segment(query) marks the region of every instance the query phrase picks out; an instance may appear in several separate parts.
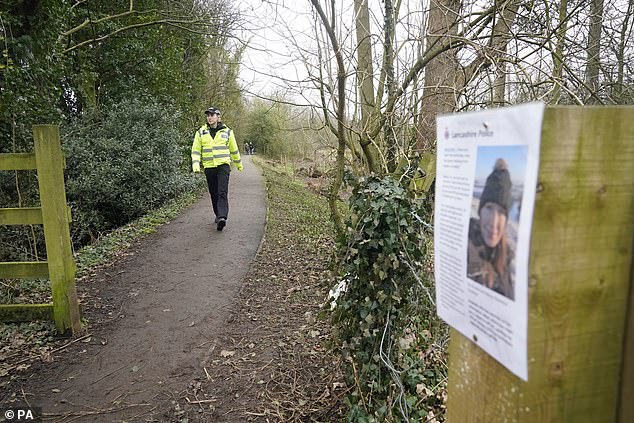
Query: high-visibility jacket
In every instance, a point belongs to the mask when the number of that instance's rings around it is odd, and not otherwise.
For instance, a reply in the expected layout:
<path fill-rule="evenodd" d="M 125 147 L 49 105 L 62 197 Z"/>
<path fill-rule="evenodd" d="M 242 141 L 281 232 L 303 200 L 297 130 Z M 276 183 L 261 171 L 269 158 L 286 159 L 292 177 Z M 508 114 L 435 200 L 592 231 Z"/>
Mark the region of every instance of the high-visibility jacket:
<path fill-rule="evenodd" d="M 191 153 L 192 163 L 202 163 L 202 168 L 209 168 L 216 167 L 222 164 L 233 164 L 238 170 L 242 171 L 242 162 L 233 131 L 229 128 L 220 124 L 213 139 L 207 125 L 203 126 L 196 132 L 192 146 Z"/>

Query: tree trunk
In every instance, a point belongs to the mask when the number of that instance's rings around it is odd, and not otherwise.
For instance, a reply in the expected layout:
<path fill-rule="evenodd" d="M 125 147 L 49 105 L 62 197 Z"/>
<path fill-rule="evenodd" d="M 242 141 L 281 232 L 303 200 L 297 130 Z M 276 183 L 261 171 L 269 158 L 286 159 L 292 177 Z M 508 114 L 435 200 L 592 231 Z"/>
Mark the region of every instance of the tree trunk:
<path fill-rule="evenodd" d="M 603 21 L 603 0 L 592 0 L 590 6 L 590 24 L 587 49 L 587 60 L 585 81 L 587 89 L 589 90 L 587 104 L 595 104 L 601 101 L 598 96 L 599 88 L 600 56 L 600 45 Z"/>
<path fill-rule="evenodd" d="M 373 80 L 374 72 L 372 60 L 372 52 L 371 35 L 368 4 L 368 0 L 354 0 L 354 7 L 356 19 L 357 53 L 358 66 L 357 69 L 357 81 L 360 98 L 360 108 L 361 112 L 360 131 L 361 136 L 360 145 L 362 149 L 370 171 L 378 171 L 376 160 L 376 148 L 374 147 L 368 134 L 374 116 L 378 115 L 375 110 L 374 85 Z"/>
<path fill-rule="evenodd" d="M 617 73 L 615 95 L 617 104 L 628 104 L 623 97 L 624 91 L 624 72 L 626 55 L 625 57 L 626 46 L 628 42 L 629 26 L 632 15 L 634 12 L 634 0 L 628 0 L 628 7 L 621 28 L 617 53 Z"/>
<path fill-rule="evenodd" d="M 498 62 L 495 73 L 495 77 L 492 89 L 491 105 L 495 106 L 503 106 L 505 103 L 506 75 L 506 62 Z"/>
<path fill-rule="evenodd" d="M 558 24 L 559 26 L 556 31 L 556 43 L 554 55 L 552 55 L 554 68 L 553 73 L 554 88 L 553 89 L 553 103 L 557 104 L 561 96 L 561 87 L 563 83 L 564 53 L 564 48 L 566 40 L 565 38 L 567 29 L 568 19 L 567 13 L 568 5 L 567 0 L 561 0 L 559 7 L 559 15 Z"/>
<path fill-rule="evenodd" d="M 332 49 L 335 54 L 337 66 L 337 75 L 336 79 L 337 87 L 337 108 L 336 112 L 337 122 L 337 140 L 338 140 L 335 171 L 335 175 L 332 180 L 329 188 L 328 201 L 332 219 L 335 226 L 335 230 L 341 235 L 344 231 L 344 227 L 343 220 L 338 208 L 338 196 L 343 180 L 343 176 L 345 160 L 345 150 L 347 142 L 346 138 L 345 117 L 346 95 L 345 87 L 347 76 L 346 70 L 340 45 L 333 26 L 334 22 L 331 24 L 323 10 L 318 0 L 310 0 L 322 23 L 325 29 L 331 44 Z"/>
<path fill-rule="evenodd" d="M 454 111 L 456 103 L 456 92 L 454 86 L 457 79 L 457 70 L 459 66 L 454 49 L 450 49 L 433 58 L 425 68 L 424 87 L 421 112 L 417 142 L 417 150 L 428 151 L 435 149 L 435 133 L 436 129 L 435 120 L 438 114 Z M 450 37 L 458 35 L 457 21 L 461 8 L 461 0 L 431 0 L 428 23 L 427 48 L 428 52 L 435 45 Z"/>
<path fill-rule="evenodd" d="M 395 94 L 394 57 L 394 9 L 392 0 L 385 0 L 385 30 L 384 61 L 386 76 L 386 87 L 388 103 L 391 103 Z M 388 172 L 392 172 L 396 169 L 397 163 L 398 148 L 396 141 L 393 113 L 389 113 L 385 116 L 386 122 L 384 128 L 384 135 L 386 150 Z"/>
<path fill-rule="evenodd" d="M 498 57 L 497 63 L 496 67 L 492 101 L 493 105 L 503 105 L 505 101 L 506 73 L 506 62 L 503 60 L 506 55 L 508 43 L 512 39 L 511 28 L 515 21 L 520 2 L 516 0 L 501 1 L 499 15 L 494 26 L 489 46 L 491 51 L 489 55 L 491 58 Z"/>

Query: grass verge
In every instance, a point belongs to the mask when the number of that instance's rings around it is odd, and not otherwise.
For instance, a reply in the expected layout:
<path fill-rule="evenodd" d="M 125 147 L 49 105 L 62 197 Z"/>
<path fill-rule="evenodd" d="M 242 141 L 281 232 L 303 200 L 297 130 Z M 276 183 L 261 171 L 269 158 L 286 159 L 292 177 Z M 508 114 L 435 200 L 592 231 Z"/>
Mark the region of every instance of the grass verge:
<path fill-rule="evenodd" d="M 295 177 L 283 167 L 257 158 L 257 163 L 262 170 L 266 184 L 268 210 L 265 237 L 254 262 L 247 275 L 231 314 L 231 322 L 226 333 L 219 334 L 205 366 L 205 373 L 191 383 L 188 392 L 173 408 L 171 416 L 174 421 L 185 419 L 190 422 L 221 421 L 282 422 L 329 422 L 342 420 L 343 400 L 346 394 L 340 371 L 339 358 L 326 347 L 330 332 L 330 323 L 318 318 L 333 280 L 329 268 L 334 249 L 334 229 L 330 219 L 326 198 L 310 190 L 305 182 Z M 190 404 L 186 398 L 196 398 L 199 404 Z"/>

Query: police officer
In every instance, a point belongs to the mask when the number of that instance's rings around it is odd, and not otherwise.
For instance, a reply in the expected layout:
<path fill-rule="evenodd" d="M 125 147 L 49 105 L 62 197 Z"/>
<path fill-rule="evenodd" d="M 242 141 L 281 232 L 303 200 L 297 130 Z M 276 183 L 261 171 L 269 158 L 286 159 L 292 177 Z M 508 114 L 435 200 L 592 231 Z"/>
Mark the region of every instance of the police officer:
<path fill-rule="evenodd" d="M 220 121 L 220 110 L 214 107 L 210 107 L 205 112 L 207 123 L 196 132 L 191 151 L 193 173 L 201 172 L 201 163 L 206 177 L 216 223 L 218 231 L 222 231 L 226 225 L 229 210 L 228 197 L 228 191 L 230 171 L 231 163 L 241 172 L 243 167 L 234 132 Z"/>

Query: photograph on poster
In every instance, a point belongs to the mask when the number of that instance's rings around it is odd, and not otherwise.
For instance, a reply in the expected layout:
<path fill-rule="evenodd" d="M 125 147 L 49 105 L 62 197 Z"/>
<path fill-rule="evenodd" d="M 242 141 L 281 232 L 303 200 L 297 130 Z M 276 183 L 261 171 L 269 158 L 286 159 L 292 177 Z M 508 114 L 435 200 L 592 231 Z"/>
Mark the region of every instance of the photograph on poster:
<path fill-rule="evenodd" d="M 511 300 L 515 300 L 515 256 L 517 244 L 520 211 L 523 192 L 527 158 L 527 145 L 513 145 L 511 146 L 479 146 L 476 155 L 476 168 L 468 236 L 467 263 L 467 278 L 486 287 Z"/>

